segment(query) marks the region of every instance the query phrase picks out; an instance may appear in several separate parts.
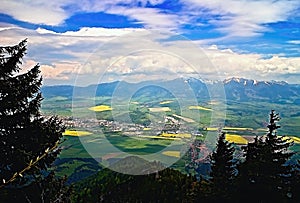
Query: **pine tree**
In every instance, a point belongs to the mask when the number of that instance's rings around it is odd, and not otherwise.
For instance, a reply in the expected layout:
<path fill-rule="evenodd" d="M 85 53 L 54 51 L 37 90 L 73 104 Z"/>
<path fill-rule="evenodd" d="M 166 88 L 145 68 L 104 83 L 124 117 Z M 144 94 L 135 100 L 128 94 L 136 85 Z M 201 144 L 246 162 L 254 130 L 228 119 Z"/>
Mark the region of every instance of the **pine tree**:
<path fill-rule="evenodd" d="M 225 140 L 225 134 L 226 133 L 222 132 L 218 139 L 216 150 L 212 153 L 211 158 L 211 174 L 210 172 L 212 187 L 212 196 L 213 200 L 218 201 L 228 201 L 233 197 L 234 181 L 236 172 L 234 156 L 235 149 L 232 144 Z"/>
<path fill-rule="evenodd" d="M 283 200 L 287 198 L 288 188 L 287 186 L 288 180 L 291 175 L 291 166 L 286 163 L 294 153 L 288 150 L 294 144 L 288 139 L 277 135 L 277 129 L 281 127 L 276 124 L 280 119 L 278 113 L 277 115 L 273 109 L 270 114 L 270 120 L 268 126 L 268 132 L 266 136 L 258 138 L 257 137 L 253 143 L 248 143 L 247 147 L 243 148 L 245 152 L 245 162 L 241 164 L 239 178 L 240 190 L 239 195 L 243 196 L 251 194 L 256 194 L 255 196 L 251 196 L 248 198 L 254 198 L 253 201 L 260 201 L 264 202 L 274 200 Z"/>
<path fill-rule="evenodd" d="M 20 73 L 21 69 L 22 59 L 26 53 L 26 46 L 27 40 L 23 40 L 18 45 L 12 46 L 4 46 L 0 47 L 0 172 L 1 188 L 21 188 L 27 186 L 43 175 L 52 164 L 59 152 L 58 145 L 64 129 L 57 117 L 44 118 L 39 111 L 42 99 L 40 88 L 42 81 L 38 64 L 25 73 Z"/>

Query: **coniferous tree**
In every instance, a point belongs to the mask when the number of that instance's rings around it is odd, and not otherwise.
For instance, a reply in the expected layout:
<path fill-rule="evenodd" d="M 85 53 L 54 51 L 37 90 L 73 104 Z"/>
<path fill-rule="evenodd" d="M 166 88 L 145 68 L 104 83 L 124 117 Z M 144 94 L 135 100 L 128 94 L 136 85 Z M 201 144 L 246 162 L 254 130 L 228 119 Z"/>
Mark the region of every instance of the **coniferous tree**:
<path fill-rule="evenodd" d="M 59 152 L 58 145 L 64 129 L 61 124 L 61 121 L 54 117 L 46 118 L 41 115 L 40 110 L 40 104 L 42 100 L 42 96 L 40 90 L 42 79 L 40 75 L 39 65 L 37 65 L 25 73 L 20 72 L 21 70 L 22 59 L 26 53 L 26 45 L 27 41 L 23 40 L 18 45 L 12 46 L 4 46 L 0 47 L 0 181 L 1 179 L 0 187 L 5 189 L 10 188 L 19 189 L 27 186 L 43 176 L 56 158 Z"/>
<path fill-rule="evenodd" d="M 234 181 L 236 172 L 234 156 L 235 149 L 232 144 L 228 142 L 225 138 L 225 134 L 224 132 L 219 135 L 217 144 L 216 149 L 211 156 L 211 174 L 210 172 L 212 187 L 212 199 L 215 201 L 220 201 L 224 202 L 229 201 L 232 199 L 234 187 Z"/>
<path fill-rule="evenodd" d="M 245 162 L 241 164 L 239 168 L 240 174 L 239 172 L 240 195 L 242 199 L 245 196 L 249 196 L 249 199 L 254 198 L 253 201 L 258 201 L 265 202 L 275 200 L 277 201 L 286 199 L 289 191 L 288 186 L 288 180 L 292 173 L 291 166 L 286 163 L 294 153 L 288 150 L 294 144 L 290 140 L 277 135 L 277 129 L 281 127 L 276 124 L 280 119 L 278 113 L 277 115 L 273 109 L 270 114 L 270 119 L 268 127 L 268 132 L 266 136 L 255 139 L 254 143 L 250 143 L 243 149 L 245 152 Z M 249 195 L 249 194 L 257 194 L 254 196 Z"/>
<path fill-rule="evenodd" d="M 276 124 L 280 119 L 279 114 L 272 110 L 270 114 L 270 121 L 268 127 L 268 133 L 266 137 L 266 143 L 267 149 L 266 151 L 270 153 L 269 164 L 269 173 L 271 181 L 271 185 L 273 185 L 277 187 L 278 194 L 282 195 L 285 199 L 288 192 L 288 188 L 286 187 L 288 179 L 292 174 L 292 170 L 291 165 L 287 164 L 287 162 L 295 153 L 288 149 L 294 144 L 291 140 L 277 135 L 277 129 L 281 127 Z M 268 153 L 266 157 L 268 159 Z"/>
<path fill-rule="evenodd" d="M 300 160 L 298 160 L 297 163 L 294 164 L 292 168 L 292 174 L 290 178 L 289 184 L 288 185 L 290 188 L 288 195 L 289 199 L 290 199 L 294 202 L 300 202 Z"/>
<path fill-rule="evenodd" d="M 265 195 L 263 187 L 269 187 L 265 182 L 267 175 L 268 177 L 267 165 L 266 161 L 264 157 L 263 152 L 265 145 L 264 141 L 260 138 L 256 137 L 253 143 L 248 143 L 248 146 L 241 148 L 246 152 L 245 157 L 245 161 L 238 166 L 239 175 L 238 176 L 238 191 L 237 195 L 240 200 L 246 198 L 254 202 L 259 198 Z"/>

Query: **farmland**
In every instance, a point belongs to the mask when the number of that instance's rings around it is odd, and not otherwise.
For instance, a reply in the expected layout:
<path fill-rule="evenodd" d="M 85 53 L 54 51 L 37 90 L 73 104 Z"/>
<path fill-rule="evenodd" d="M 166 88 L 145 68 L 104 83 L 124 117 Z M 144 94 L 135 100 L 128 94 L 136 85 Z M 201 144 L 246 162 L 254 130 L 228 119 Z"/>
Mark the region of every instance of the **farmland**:
<path fill-rule="evenodd" d="M 92 133 L 85 131 L 70 130 L 66 130 L 63 134 L 65 136 L 84 136 L 91 135 Z"/>
<path fill-rule="evenodd" d="M 248 143 L 248 141 L 246 139 L 239 135 L 230 134 L 226 134 L 226 140 L 233 143 L 238 144 L 240 144 L 244 145 Z"/>
<path fill-rule="evenodd" d="M 97 106 L 91 107 L 88 109 L 96 112 L 109 111 L 113 109 L 109 106 L 107 105 L 106 105 L 101 105 Z"/>
<path fill-rule="evenodd" d="M 164 151 L 163 154 L 167 156 L 175 157 L 179 158 L 180 156 L 180 152 L 178 151 Z"/>
<path fill-rule="evenodd" d="M 168 107 L 157 107 L 155 108 L 150 108 L 148 109 L 152 112 L 168 112 L 172 110 Z"/>
<path fill-rule="evenodd" d="M 110 97 L 97 97 L 95 98 L 82 98 L 75 100 L 64 98 L 56 98 L 46 99 L 42 105 L 42 110 L 45 115 L 57 115 L 63 120 L 67 127 L 64 137 L 65 141 L 61 144 L 63 149 L 57 162 L 57 168 L 58 174 L 72 174 L 72 180 L 77 180 L 94 173 L 101 168 L 129 155 L 144 156 L 151 160 L 158 160 L 166 164 L 175 162 L 172 167 L 184 171 L 184 164 L 188 158 L 185 154 L 186 146 L 194 140 L 205 142 L 216 141 L 219 130 L 226 132 L 226 140 L 235 144 L 237 147 L 253 140 L 255 136 L 266 135 L 266 126 L 270 109 L 276 109 L 282 118 L 279 124 L 283 127 L 278 130 L 278 134 L 292 139 L 295 144 L 292 150 L 299 150 L 299 137 L 300 107 L 296 105 L 291 105 L 288 110 L 284 105 L 264 102 L 260 102 L 256 104 L 245 102 L 239 103 L 227 100 L 225 112 L 227 117 L 223 118 L 223 113 L 215 111 L 216 107 L 221 101 L 198 100 L 199 105 L 181 105 L 173 98 L 157 98 L 156 100 L 143 97 L 133 98 L 129 102 L 120 100 L 112 102 Z"/>
<path fill-rule="evenodd" d="M 189 109 L 192 110 L 201 110 L 208 111 L 212 111 L 212 109 L 206 107 L 200 106 L 190 106 Z"/>

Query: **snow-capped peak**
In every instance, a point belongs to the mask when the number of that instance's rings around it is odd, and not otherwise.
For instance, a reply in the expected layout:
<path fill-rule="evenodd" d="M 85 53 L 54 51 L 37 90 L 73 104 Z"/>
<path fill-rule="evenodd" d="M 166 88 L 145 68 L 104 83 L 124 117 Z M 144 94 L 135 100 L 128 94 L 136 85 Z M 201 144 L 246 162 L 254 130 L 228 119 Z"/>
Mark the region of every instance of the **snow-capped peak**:
<path fill-rule="evenodd" d="M 239 83 L 245 85 L 243 86 L 250 85 L 257 85 L 261 84 L 270 85 L 274 84 L 283 85 L 287 85 L 288 83 L 284 81 L 273 81 L 275 80 L 269 81 L 261 81 L 249 79 L 234 77 L 226 79 L 222 82 L 225 84 L 229 84 L 227 83 L 234 82 Z"/>
<path fill-rule="evenodd" d="M 232 82 L 235 82 L 240 83 L 243 79 L 243 81 L 246 79 L 241 78 L 233 77 L 231 78 L 226 79 L 222 82 L 225 84 Z"/>

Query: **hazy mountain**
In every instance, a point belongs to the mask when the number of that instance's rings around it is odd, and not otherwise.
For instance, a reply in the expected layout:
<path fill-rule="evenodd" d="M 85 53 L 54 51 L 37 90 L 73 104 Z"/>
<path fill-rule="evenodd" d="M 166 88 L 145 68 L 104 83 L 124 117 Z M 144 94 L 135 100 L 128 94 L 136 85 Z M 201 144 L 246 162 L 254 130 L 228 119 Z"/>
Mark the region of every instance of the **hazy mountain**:
<path fill-rule="evenodd" d="M 300 98 L 300 86 L 296 85 L 289 84 L 283 81 L 260 81 L 252 80 L 241 78 L 231 78 L 223 81 L 225 89 L 227 99 L 244 101 L 251 100 L 265 100 L 281 102 L 294 101 Z"/>
<path fill-rule="evenodd" d="M 45 98 L 49 98 L 57 96 L 61 96 L 70 98 L 75 95 L 80 97 L 91 96 L 106 96 L 129 97 L 158 97 L 165 98 L 187 96 L 195 96 L 198 98 L 209 98 L 213 95 L 218 95 L 222 96 L 222 92 L 226 94 L 226 99 L 238 101 L 250 101 L 261 100 L 277 102 L 287 102 L 300 103 L 300 85 L 291 84 L 281 81 L 259 81 L 242 78 L 230 78 L 223 81 L 209 81 L 209 82 L 194 78 L 178 78 L 178 79 L 167 81 L 146 81 L 138 83 L 129 83 L 122 81 L 118 81 L 110 83 L 104 83 L 96 85 L 92 85 L 85 87 L 76 87 L 68 85 L 58 86 L 46 86 L 42 87 L 42 93 Z"/>

